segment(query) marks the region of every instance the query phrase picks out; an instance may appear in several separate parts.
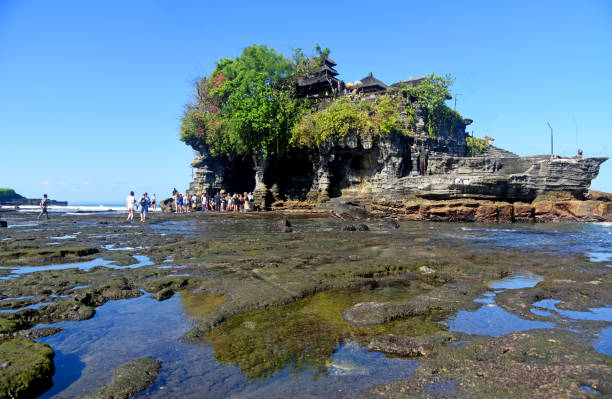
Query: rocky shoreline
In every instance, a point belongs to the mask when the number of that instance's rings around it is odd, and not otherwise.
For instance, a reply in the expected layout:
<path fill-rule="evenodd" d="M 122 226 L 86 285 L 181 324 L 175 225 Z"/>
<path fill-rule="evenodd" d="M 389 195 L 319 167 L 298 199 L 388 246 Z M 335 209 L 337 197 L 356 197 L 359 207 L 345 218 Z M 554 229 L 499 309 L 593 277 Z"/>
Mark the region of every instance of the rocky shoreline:
<path fill-rule="evenodd" d="M 343 220 L 378 219 L 391 219 L 415 221 L 496 223 L 534 223 L 557 222 L 612 222 L 612 194 L 593 191 L 588 191 L 584 200 L 567 197 L 542 196 L 531 203 L 467 199 L 432 200 L 425 199 L 394 200 L 353 197 L 354 198 L 340 198 L 325 202 L 293 201 L 277 201 L 271 204 L 271 209 L 275 211 L 296 212 L 305 211 L 329 214 Z"/>

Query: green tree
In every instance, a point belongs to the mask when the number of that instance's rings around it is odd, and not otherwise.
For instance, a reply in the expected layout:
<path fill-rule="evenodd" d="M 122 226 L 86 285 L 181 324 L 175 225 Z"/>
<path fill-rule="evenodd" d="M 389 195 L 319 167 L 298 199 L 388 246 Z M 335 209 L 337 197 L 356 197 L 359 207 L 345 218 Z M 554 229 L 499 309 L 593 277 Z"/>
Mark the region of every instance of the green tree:
<path fill-rule="evenodd" d="M 181 140 L 195 147 L 207 145 L 213 154 L 241 155 L 250 152 L 261 152 L 266 156 L 274 155 L 287 149 L 289 142 L 291 128 L 300 114 L 300 101 L 289 95 L 293 85 L 291 79 L 295 69 L 292 62 L 265 45 L 253 45 L 245 48 L 241 56 L 234 59 L 225 58 L 218 61 L 212 74 L 198 82 L 196 89 L 196 98 L 183 117 L 181 129 Z"/>

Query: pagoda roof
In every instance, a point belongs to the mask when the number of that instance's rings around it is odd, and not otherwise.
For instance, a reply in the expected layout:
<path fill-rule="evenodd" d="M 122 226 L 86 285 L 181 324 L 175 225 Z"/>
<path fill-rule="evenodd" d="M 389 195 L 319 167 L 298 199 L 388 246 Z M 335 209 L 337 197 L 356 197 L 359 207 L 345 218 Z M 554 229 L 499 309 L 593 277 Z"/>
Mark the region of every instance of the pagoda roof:
<path fill-rule="evenodd" d="M 318 74 L 322 72 L 327 72 L 332 75 L 334 76 L 339 74 L 336 70 L 331 67 L 327 65 L 323 65 L 322 68 L 316 73 Z"/>
<path fill-rule="evenodd" d="M 301 86 L 305 86 L 314 85 L 320 83 L 328 83 L 328 78 L 323 74 L 309 78 L 303 79 L 298 81 L 298 85 Z M 333 82 L 340 82 L 340 80 L 334 77 L 330 77 Z"/>
<path fill-rule="evenodd" d="M 322 64 L 325 64 L 331 66 L 331 67 L 336 66 L 337 66 L 337 62 L 336 64 L 331 58 L 327 57 L 322 61 Z"/>
<path fill-rule="evenodd" d="M 369 75 L 362 79 L 360 79 L 361 85 L 358 87 L 362 88 L 379 87 L 382 89 L 387 89 L 388 87 L 385 83 L 374 77 L 373 76 L 372 72 L 370 72 Z"/>

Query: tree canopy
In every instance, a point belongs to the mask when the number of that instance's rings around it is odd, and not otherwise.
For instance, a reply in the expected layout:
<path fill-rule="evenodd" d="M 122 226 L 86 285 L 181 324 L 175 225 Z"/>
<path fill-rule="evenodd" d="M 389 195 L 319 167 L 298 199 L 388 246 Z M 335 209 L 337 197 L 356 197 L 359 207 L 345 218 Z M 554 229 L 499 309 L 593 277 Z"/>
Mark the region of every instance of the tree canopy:
<path fill-rule="evenodd" d="M 342 138 L 351 131 L 362 134 L 383 135 L 395 131 L 411 132 L 410 126 L 403 126 L 406 120 L 412 120 L 413 107 L 407 107 L 408 118 L 400 118 L 402 102 L 420 103 L 428 111 L 428 128 L 433 136 L 437 114 L 445 120 L 456 116 L 443 102 L 450 97 L 448 90 L 454 81 L 449 75 L 442 77 L 430 75 L 418 86 L 398 85 L 372 103 L 355 98 L 342 97 L 334 100 L 329 107 L 317 107 L 309 99 L 297 98 L 295 90 L 298 79 L 311 76 L 321 68 L 322 61 L 329 55 L 330 50 L 316 45 L 314 56 L 306 56 L 301 49 L 295 50 L 291 61 L 265 45 L 251 45 L 243 50 L 242 54 L 234 59 L 226 58 L 217 61 L 212 73 L 196 82 L 194 101 L 188 105 L 181 124 L 181 140 L 197 149 L 208 148 L 213 155 L 226 155 L 230 156 L 260 153 L 265 157 L 280 155 L 293 146 L 319 146 L 325 140 Z"/>
<path fill-rule="evenodd" d="M 267 155 L 274 154 L 287 147 L 291 127 L 299 115 L 299 100 L 290 96 L 290 79 L 294 71 L 294 63 L 264 45 L 254 45 L 245 48 L 242 54 L 234 59 L 225 58 L 217 62 L 214 70 L 210 77 L 201 79 L 197 84 L 195 103 L 189 107 L 183 118 L 181 129 L 181 139 L 192 146 L 207 144 L 214 154 L 242 154 L 252 151 L 260 151 Z"/>

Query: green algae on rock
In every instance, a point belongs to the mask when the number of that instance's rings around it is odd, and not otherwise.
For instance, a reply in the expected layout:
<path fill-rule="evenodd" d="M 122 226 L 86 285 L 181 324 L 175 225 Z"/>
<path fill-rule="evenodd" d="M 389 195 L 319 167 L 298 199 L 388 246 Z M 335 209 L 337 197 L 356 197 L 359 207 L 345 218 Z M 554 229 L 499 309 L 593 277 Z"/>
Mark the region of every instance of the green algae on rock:
<path fill-rule="evenodd" d="M 412 336 L 434 333 L 443 328 L 433 319 L 422 317 L 415 317 L 404 320 L 398 320 L 379 326 L 363 327 L 350 325 L 342 319 L 342 310 L 367 297 L 382 299 L 402 297 L 406 299 L 424 291 L 416 285 L 404 282 L 388 287 L 363 286 L 338 290 L 324 291 L 289 304 L 243 313 L 233 316 L 206 336 L 205 340 L 213 345 L 216 360 L 227 363 L 238 365 L 248 378 L 268 378 L 276 372 L 288 366 L 296 372 L 308 369 L 324 376 L 332 355 L 338 346 L 347 340 L 353 339 L 365 346 L 370 342 L 370 337 L 390 333 Z"/>
<path fill-rule="evenodd" d="M 154 360 L 150 357 L 146 357 L 132 360 L 115 369 L 113 378 L 110 383 L 96 391 L 87 395 L 83 396 L 83 399 L 126 399 L 149 387 L 157 378 L 162 366 L 162 361 Z"/>
<path fill-rule="evenodd" d="M 14 338 L 0 344 L 0 398 L 29 398 L 37 396 L 47 390 L 52 384 L 51 378 L 54 371 L 53 361 L 54 353 L 52 349 L 47 345 L 38 343 L 22 338 Z"/>

